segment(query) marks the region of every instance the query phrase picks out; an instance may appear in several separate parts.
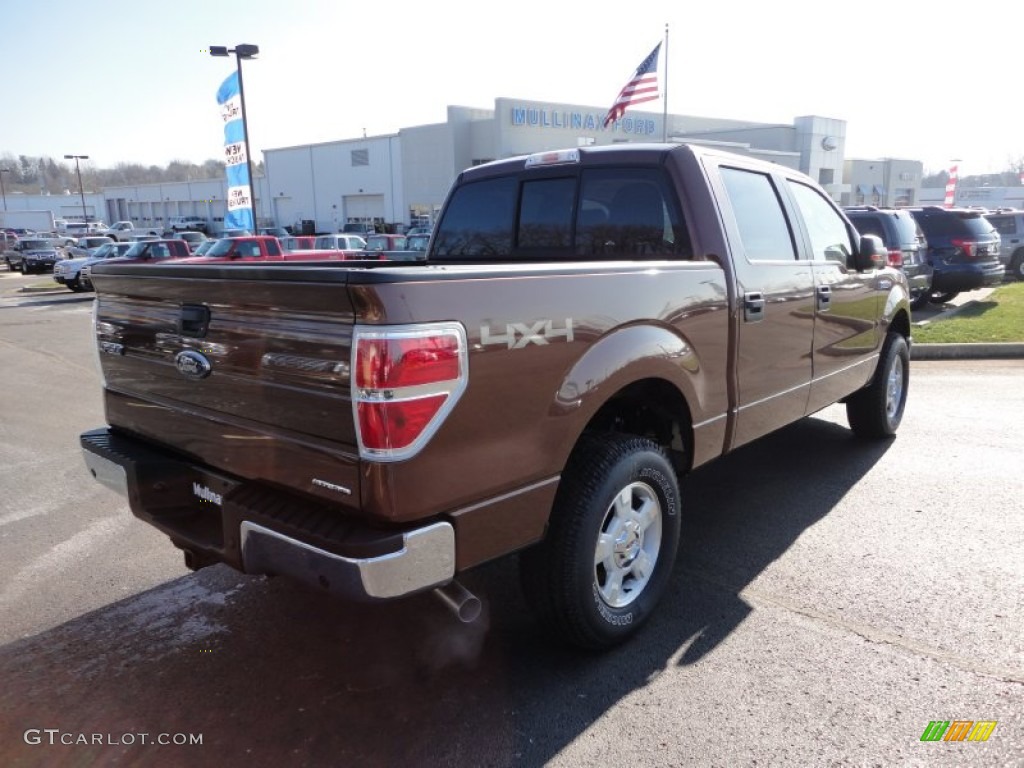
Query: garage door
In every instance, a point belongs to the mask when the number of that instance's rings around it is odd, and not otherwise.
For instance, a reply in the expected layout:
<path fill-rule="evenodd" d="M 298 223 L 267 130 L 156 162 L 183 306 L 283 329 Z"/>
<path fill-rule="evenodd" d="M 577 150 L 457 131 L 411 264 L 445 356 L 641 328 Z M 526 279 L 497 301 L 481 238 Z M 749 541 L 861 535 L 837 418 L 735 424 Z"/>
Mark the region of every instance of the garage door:
<path fill-rule="evenodd" d="M 343 197 L 344 211 L 346 221 L 354 221 L 358 222 L 369 221 L 384 221 L 384 195 L 351 195 Z"/>

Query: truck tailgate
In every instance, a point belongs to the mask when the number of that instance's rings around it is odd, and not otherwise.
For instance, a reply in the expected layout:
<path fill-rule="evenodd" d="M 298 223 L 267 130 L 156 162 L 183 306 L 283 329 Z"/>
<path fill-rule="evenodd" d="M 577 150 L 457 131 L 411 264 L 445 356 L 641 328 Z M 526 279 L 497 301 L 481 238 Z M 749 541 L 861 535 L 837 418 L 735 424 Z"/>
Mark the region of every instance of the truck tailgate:
<path fill-rule="evenodd" d="M 110 265 L 94 271 L 97 294 L 95 313 L 100 363 L 106 380 L 105 399 L 108 423 L 116 430 L 137 434 L 208 465 L 246 479 L 269 481 L 338 501 L 337 486 L 352 491 L 351 502 L 357 504 L 357 456 L 350 389 L 350 355 L 354 316 L 345 269 L 302 273 L 274 267 L 272 279 L 267 279 L 267 268 Z"/>

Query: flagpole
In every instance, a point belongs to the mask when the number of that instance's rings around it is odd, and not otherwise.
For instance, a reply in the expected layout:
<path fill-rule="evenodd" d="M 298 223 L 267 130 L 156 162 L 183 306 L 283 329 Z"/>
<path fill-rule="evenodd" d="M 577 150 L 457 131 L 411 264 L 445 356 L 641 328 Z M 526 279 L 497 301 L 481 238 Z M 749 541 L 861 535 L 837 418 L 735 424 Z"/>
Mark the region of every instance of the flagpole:
<path fill-rule="evenodd" d="M 668 106 L 668 46 L 669 26 L 667 22 L 665 26 L 664 74 L 665 92 L 663 106 L 663 143 L 667 143 L 667 128 Z"/>

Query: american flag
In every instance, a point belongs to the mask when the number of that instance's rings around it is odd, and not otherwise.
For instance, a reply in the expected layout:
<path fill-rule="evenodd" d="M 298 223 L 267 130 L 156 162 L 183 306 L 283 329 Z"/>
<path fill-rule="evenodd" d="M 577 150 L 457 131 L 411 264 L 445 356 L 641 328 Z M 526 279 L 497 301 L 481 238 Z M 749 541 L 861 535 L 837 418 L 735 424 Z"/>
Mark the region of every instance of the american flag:
<path fill-rule="evenodd" d="M 631 78 L 622 89 L 605 117 L 603 124 L 605 128 L 614 121 L 620 119 L 628 107 L 637 104 L 659 99 L 657 72 L 661 42 L 655 48 L 640 64 Z"/>

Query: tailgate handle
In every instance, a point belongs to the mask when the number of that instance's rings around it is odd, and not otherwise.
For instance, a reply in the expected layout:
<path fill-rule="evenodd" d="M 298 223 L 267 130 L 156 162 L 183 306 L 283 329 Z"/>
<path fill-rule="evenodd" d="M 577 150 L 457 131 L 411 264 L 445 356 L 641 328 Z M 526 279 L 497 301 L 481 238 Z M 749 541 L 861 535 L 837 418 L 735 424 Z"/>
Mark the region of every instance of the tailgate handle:
<path fill-rule="evenodd" d="M 765 301 L 763 293 L 759 292 L 748 292 L 744 294 L 744 320 L 747 322 L 757 322 L 764 319 Z"/>
<path fill-rule="evenodd" d="M 827 311 L 831 305 L 831 288 L 827 285 L 819 285 L 817 288 L 817 295 L 818 309 L 822 311 Z"/>
<path fill-rule="evenodd" d="M 205 337 L 208 328 L 210 317 L 209 307 L 202 305 L 182 305 L 178 328 L 180 335 L 198 338 Z"/>

